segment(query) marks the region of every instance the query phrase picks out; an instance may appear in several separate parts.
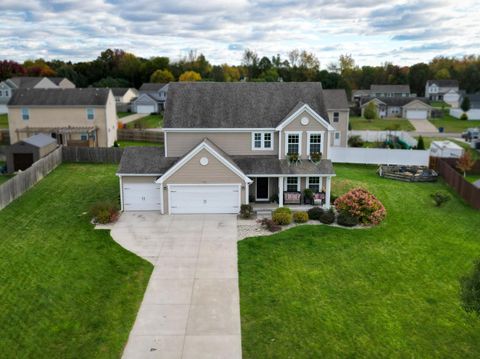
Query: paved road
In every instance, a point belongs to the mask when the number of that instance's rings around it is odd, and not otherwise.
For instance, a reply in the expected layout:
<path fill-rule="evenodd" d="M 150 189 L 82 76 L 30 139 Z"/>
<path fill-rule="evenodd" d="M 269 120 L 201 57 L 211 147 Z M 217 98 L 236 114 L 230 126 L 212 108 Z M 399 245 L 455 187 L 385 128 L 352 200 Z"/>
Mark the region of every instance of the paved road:
<path fill-rule="evenodd" d="M 138 114 L 134 113 L 136 114 L 131 114 L 131 115 L 120 118 L 119 119 L 118 121 L 124 124 L 126 124 L 134 121 L 147 116 L 147 114 Z"/>
<path fill-rule="evenodd" d="M 125 359 L 137 358 L 194 359 L 210 358 L 241 359 L 240 312 L 237 261 L 237 224 L 235 215 L 179 215 L 163 216 L 154 212 L 128 212 L 123 214 L 111 231 L 112 237 L 122 246 L 155 264 L 146 292 L 123 355 Z"/>

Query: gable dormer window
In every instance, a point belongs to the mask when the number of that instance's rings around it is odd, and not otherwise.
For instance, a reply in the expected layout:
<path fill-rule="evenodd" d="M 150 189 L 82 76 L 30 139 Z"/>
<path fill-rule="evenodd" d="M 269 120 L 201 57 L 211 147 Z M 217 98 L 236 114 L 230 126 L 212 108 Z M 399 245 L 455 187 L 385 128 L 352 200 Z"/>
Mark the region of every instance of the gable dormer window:
<path fill-rule="evenodd" d="M 253 132 L 252 135 L 252 150 L 269 150 L 273 149 L 273 133 L 271 132 Z"/>

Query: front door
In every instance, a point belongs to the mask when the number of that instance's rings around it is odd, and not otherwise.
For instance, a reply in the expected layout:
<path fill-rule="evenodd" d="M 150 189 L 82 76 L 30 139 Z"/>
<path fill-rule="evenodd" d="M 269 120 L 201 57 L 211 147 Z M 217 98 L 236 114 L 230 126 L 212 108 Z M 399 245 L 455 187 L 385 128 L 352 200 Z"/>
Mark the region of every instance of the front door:
<path fill-rule="evenodd" d="M 269 200 L 269 187 L 268 189 L 269 178 L 267 177 L 258 177 L 256 180 L 256 200 L 262 201 L 266 201 Z"/>

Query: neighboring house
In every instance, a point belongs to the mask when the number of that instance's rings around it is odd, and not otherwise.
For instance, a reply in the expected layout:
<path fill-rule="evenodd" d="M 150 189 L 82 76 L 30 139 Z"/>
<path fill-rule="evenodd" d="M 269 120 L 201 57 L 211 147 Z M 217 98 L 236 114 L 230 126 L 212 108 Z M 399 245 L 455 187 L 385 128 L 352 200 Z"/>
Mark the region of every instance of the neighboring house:
<path fill-rule="evenodd" d="M 167 99 L 167 95 L 169 84 L 167 83 L 143 83 L 139 90 L 139 95 L 137 99 L 133 102 L 133 108 L 134 112 L 141 113 L 159 113 L 165 109 L 165 104 Z"/>
<path fill-rule="evenodd" d="M 369 90 L 363 89 L 359 90 L 355 90 L 352 95 L 353 100 L 358 103 L 364 98 L 368 97 L 372 98 L 377 97 L 415 97 L 416 95 L 411 93 L 409 85 L 384 85 L 372 84 Z"/>
<path fill-rule="evenodd" d="M 48 135 L 42 134 L 36 134 L 7 147 L 7 152 L 6 156 L 7 168 L 8 173 L 12 173 L 21 170 L 25 170 L 38 160 L 44 157 L 58 147 L 57 140 Z"/>
<path fill-rule="evenodd" d="M 137 92 L 139 91 L 134 88 L 111 88 L 113 94 L 116 102 L 117 111 L 120 111 L 125 112 L 130 109 L 130 105 L 133 100 L 137 98 L 139 93 Z"/>
<path fill-rule="evenodd" d="M 449 104 L 454 107 L 458 107 L 461 94 L 459 89 L 459 85 L 457 80 L 428 80 L 425 87 L 425 97 L 432 101 L 443 101 Z"/>
<path fill-rule="evenodd" d="M 4 81 L 0 82 L 0 113 L 7 113 L 7 105 L 12 95 L 13 91 L 18 89 L 35 88 L 75 88 L 75 85 L 69 80 L 65 78 L 57 77 L 13 77 Z"/>
<path fill-rule="evenodd" d="M 477 93 L 473 94 L 462 94 L 459 101 L 460 105 L 466 95 L 470 100 L 470 110 L 466 112 L 466 114 L 469 120 L 480 120 L 480 93 Z M 457 118 L 460 118 L 464 112 L 461 108 L 451 108 L 450 111 L 450 115 Z"/>
<path fill-rule="evenodd" d="M 120 179 L 122 209 L 126 211 L 156 210 L 166 214 L 185 213 L 238 213 L 242 204 L 277 201 L 279 206 L 286 204 L 300 204 L 304 188 L 312 189 L 318 201 L 326 207 L 330 207 L 331 177 L 335 175 L 329 153 L 332 146 L 347 146 L 349 110 L 345 90 L 323 90 L 320 83 L 264 83 L 242 82 L 232 83 L 199 82 L 195 83 L 170 83 L 164 123 L 165 149 L 150 147 L 125 148 L 117 174 Z"/>
<path fill-rule="evenodd" d="M 427 119 L 431 117 L 432 106 L 430 106 L 425 98 L 411 97 L 390 97 L 388 98 L 363 98 L 360 105 L 362 117 L 364 114 L 365 108 L 372 102 L 376 105 L 379 118 L 392 118 L 394 117 L 410 119 Z"/>
<path fill-rule="evenodd" d="M 34 134 L 43 133 L 57 139 L 58 144 L 68 145 L 98 147 L 112 147 L 117 137 L 117 116 L 114 97 L 110 89 L 82 88 L 76 89 L 17 89 L 12 96 L 8 105 L 10 141 L 13 143 L 24 139 Z"/>

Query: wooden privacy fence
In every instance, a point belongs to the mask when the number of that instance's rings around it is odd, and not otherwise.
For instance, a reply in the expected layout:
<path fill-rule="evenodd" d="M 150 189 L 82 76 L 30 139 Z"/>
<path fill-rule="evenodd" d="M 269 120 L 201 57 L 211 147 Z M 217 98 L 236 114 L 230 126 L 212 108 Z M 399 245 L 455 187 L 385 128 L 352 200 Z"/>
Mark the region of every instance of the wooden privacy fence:
<path fill-rule="evenodd" d="M 460 173 L 456 171 L 454 167 L 451 165 L 452 161 L 440 158 L 439 158 L 432 162 L 434 165 L 434 169 L 444 178 L 448 185 L 452 187 L 463 199 L 473 207 L 480 210 L 480 188 L 475 187 L 472 183 L 468 182 Z M 480 168 L 480 161 L 477 161 L 476 166 L 478 168 Z"/>
<path fill-rule="evenodd" d="M 19 173 L 15 176 L 0 186 L 0 209 L 2 209 L 33 186 L 53 170 L 60 164 L 62 163 L 62 148 L 58 148 L 45 157 L 36 162 L 30 167 L 24 171 Z"/>
<path fill-rule="evenodd" d="M 141 129 L 117 129 L 117 139 L 127 141 L 142 141 L 153 142 L 164 143 L 164 136 L 163 131 L 139 130 Z"/>
<path fill-rule="evenodd" d="M 63 158 L 63 162 L 72 162 L 95 163 L 104 163 L 119 164 L 124 149 L 117 147 L 104 148 L 98 147 L 62 147 Z"/>

